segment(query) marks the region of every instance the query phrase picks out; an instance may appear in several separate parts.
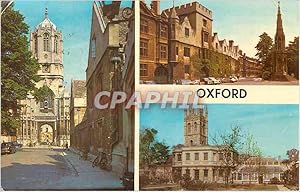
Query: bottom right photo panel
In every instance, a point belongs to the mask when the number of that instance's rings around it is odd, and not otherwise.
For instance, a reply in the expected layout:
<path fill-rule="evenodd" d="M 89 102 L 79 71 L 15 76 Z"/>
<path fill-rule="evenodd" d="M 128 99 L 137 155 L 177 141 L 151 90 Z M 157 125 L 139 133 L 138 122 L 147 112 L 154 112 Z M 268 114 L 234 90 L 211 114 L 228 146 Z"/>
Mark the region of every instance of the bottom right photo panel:
<path fill-rule="evenodd" d="M 158 104 L 153 104 L 147 109 L 140 109 L 139 161 L 140 190 L 248 190 L 265 191 L 293 190 L 299 184 L 299 152 L 298 147 L 299 105 L 269 104 L 209 104 L 193 105 L 182 107 L 166 106 Z"/>

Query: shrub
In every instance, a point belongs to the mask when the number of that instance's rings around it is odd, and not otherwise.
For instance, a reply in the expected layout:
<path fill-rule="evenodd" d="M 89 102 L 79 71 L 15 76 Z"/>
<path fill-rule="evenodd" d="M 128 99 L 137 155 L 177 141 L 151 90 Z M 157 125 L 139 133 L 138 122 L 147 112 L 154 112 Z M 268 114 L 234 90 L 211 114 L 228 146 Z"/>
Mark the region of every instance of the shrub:
<path fill-rule="evenodd" d="M 262 78 L 265 80 L 269 80 L 271 77 L 271 72 L 269 71 L 264 71 L 262 74 Z"/>
<path fill-rule="evenodd" d="M 276 177 L 274 177 L 270 179 L 270 183 L 273 184 L 279 184 L 280 182 L 278 178 Z"/>

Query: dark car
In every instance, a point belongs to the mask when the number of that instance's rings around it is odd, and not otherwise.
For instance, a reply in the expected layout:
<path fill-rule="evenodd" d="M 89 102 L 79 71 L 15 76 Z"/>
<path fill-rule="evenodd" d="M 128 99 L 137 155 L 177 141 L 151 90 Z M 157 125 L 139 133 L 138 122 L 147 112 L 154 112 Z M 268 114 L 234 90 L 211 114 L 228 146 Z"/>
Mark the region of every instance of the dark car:
<path fill-rule="evenodd" d="M 16 153 L 16 149 L 15 145 L 11 142 L 5 142 L 1 144 L 1 154 L 9 154 Z"/>
<path fill-rule="evenodd" d="M 17 142 L 18 141 L 14 141 L 12 142 L 15 147 L 18 148 L 22 148 L 23 145 Z"/>

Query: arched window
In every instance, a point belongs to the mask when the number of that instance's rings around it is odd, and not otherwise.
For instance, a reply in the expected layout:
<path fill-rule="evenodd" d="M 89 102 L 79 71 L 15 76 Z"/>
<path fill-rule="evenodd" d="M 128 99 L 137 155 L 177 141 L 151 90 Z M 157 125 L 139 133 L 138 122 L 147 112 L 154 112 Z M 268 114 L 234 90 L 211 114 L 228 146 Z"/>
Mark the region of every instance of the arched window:
<path fill-rule="evenodd" d="M 44 35 L 44 51 L 49 51 L 49 35 L 50 34 L 46 33 Z"/>
<path fill-rule="evenodd" d="M 191 133 L 191 123 L 188 123 L 187 126 L 187 130 L 188 134 Z"/>
<path fill-rule="evenodd" d="M 55 36 L 54 41 L 54 52 L 57 53 L 58 51 L 58 38 L 59 37 Z"/>
<path fill-rule="evenodd" d="M 194 122 L 194 131 L 196 134 L 197 130 L 197 122 Z"/>

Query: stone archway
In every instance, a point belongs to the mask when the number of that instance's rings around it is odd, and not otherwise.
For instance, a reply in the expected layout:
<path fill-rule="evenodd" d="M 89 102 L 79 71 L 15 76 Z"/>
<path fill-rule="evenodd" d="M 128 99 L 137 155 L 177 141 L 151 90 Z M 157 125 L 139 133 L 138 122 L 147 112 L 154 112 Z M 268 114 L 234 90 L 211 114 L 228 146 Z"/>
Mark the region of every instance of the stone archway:
<path fill-rule="evenodd" d="M 53 126 L 49 125 L 51 124 L 46 123 L 44 124 L 42 124 L 39 128 L 39 132 L 38 139 L 39 143 L 50 143 L 54 142 L 54 130 Z"/>
<path fill-rule="evenodd" d="M 161 65 L 157 67 L 154 72 L 154 78 L 156 83 L 159 84 L 164 84 L 168 83 L 168 71 L 166 67 L 165 69 L 165 67 Z"/>
<path fill-rule="evenodd" d="M 199 75 L 203 78 L 204 77 L 209 77 L 209 67 L 205 65 L 205 67 L 204 65 L 201 69 L 201 74 Z"/>

